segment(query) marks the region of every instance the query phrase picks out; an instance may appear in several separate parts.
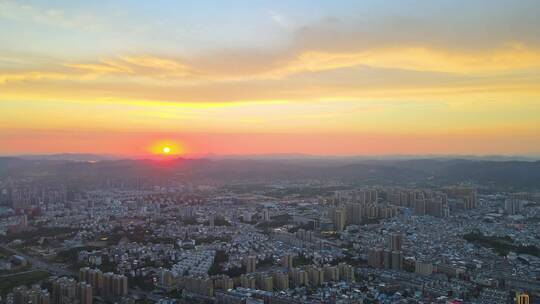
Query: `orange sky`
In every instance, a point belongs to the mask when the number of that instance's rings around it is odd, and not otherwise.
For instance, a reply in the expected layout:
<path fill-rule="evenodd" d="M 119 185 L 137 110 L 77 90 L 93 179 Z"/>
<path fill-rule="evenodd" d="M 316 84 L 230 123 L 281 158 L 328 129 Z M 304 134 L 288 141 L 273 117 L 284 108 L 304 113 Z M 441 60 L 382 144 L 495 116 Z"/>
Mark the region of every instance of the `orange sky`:
<path fill-rule="evenodd" d="M 442 1 L 432 2 L 403 1 L 400 5 L 389 5 L 379 1 L 344 1 L 339 3 L 304 1 L 253 2 L 249 1 L 179 3 L 175 1 L 133 4 L 125 1 L 80 3 L 61 1 L 55 3 L 0 1 L 0 155 L 71 152 L 117 154 L 137 156 L 154 154 L 167 144 L 176 155 L 298 153 L 323 155 L 422 154 L 504 154 L 540 155 L 540 24 L 535 14 L 540 8 L 538 1 Z"/>
<path fill-rule="evenodd" d="M 421 154 L 465 154 L 463 153 L 483 155 L 487 150 L 493 154 L 504 154 L 523 155 L 534 149 L 540 142 L 536 134 L 532 135 L 501 136 L 480 134 L 435 134 L 431 135 L 421 134 L 417 135 L 403 134 L 374 134 L 370 133 L 360 134 L 272 134 L 268 133 L 242 134 L 227 133 L 221 134 L 197 133 L 193 134 L 161 133 L 101 132 L 89 131 L 81 132 L 59 131 L 13 131 L 2 134 L 0 138 L 7 154 L 43 153 L 43 147 L 47 147 L 47 153 L 79 152 L 83 153 L 88 152 L 106 154 L 120 154 L 139 157 L 155 154 L 161 154 L 162 148 L 166 146 L 171 148 L 173 154 L 191 157 L 201 157 L 219 151 L 221 155 L 256 154 L 278 153 L 282 154 L 305 153 L 317 155 L 387 155 L 404 154 L 408 155 Z M 429 146 L 429 152 L 425 151 Z"/>

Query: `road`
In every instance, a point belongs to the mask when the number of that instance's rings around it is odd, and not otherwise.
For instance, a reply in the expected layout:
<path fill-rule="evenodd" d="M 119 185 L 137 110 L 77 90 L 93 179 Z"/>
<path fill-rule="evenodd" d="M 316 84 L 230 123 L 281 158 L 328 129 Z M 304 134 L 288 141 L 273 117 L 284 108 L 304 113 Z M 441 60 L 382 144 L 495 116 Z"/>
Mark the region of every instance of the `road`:
<path fill-rule="evenodd" d="M 78 278 L 78 274 L 71 270 L 59 267 L 59 266 L 51 264 L 48 262 L 35 257 L 30 256 L 19 251 L 2 244 L 0 247 L 14 255 L 18 255 L 26 259 L 31 263 L 33 270 L 10 274 L 8 275 L 0 276 L 0 278 L 31 272 L 35 270 L 42 270 L 47 271 L 52 274 L 58 276 L 69 276 L 73 277 Z M 151 292 L 147 292 L 131 288 L 128 293 L 132 295 L 143 298 L 144 297 L 151 300 L 157 301 L 163 297 L 155 294 Z"/>
<path fill-rule="evenodd" d="M 10 252 L 15 255 L 18 255 L 26 259 L 31 263 L 32 269 L 39 270 L 44 270 L 49 272 L 54 275 L 61 276 L 70 276 L 77 277 L 77 275 L 74 271 L 56 266 L 57 265 L 50 264 L 42 260 L 25 254 L 15 249 L 8 247 L 4 245 L 0 245 L 0 248 Z"/>

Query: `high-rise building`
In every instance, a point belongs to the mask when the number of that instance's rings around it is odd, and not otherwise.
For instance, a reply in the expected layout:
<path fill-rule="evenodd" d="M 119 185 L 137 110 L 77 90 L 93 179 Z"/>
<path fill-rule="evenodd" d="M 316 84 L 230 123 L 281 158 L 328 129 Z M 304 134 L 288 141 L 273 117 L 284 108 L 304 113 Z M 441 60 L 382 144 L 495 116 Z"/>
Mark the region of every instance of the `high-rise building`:
<path fill-rule="evenodd" d="M 433 267 L 432 263 L 423 261 L 416 261 L 415 266 L 415 273 L 417 273 L 423 275 L 431 275 L 433 272 Z"/>
<path fill-rule="evenodd" d="M 88 267 L 84 267 L 79 269 L 79 281 L 82 282 L 87 282 L 88 274 L 88 273 L 90 270 L 90 268 Z"/>
<path fill-rule="evenodd" d="M 431 199 L 426 202 L 426 214 L 436 217 L 444 217 L 444 215 L 445 215 L 443 202 L 439 199 Z"/>
<path fill-rule="evenodd" d="M 383 250 L 379 248 L 372 248 L 368 250 L 368 265 L 375 268 L 382 268 L 384 264 L 383 263 Z"/>
<path fill-rule="evenodd" d="M 354 267 L 343 262 L 338 264 L 339 274 L 340 280 L 350 282 L 354 281 L 355 278 L 354 273 Z"/>
<path fill-rule="evenodd" d="M 403 268 L 403 255 L 402 251 L 392 251 L 391 254 L 391 268 L 395 270 L 402 270 Z"/>
<path fill-rule="evenodd" d="M 244 274 L 243 273 L 240 277 L 240 286 L 246 288 L 255 289 L 256 287 L 256 278 L 252 276 Z"/>
<path fill-rule="evenodd" d="M 275 286 L 277 290 L 284 290 L 289 289 L 289 277 L 286 273 L 278 272 L 274 274 L 274 286 Z"/>
<path fill-rule="evenodd" d="M 103 272 L 98 269 L 92 269 L 89 273 L 89 279 L 87 283 L 89 283 L 93 288 L 95 294 L 99 294 L 100 292 L 103 288 Z"/>
<path fill-rule="evenodd" d="M 40 300 L 40 291 L 33 291 L 32 289 L 28 292 L 27 297 L 27 303 L 30 304 L 39 304 Z"/>
<path fill-rule="evenodd" d="M 295 234 L 295 237 L 299 239 L 304 241 L 313 242 L 315 238 L 313 231 L 307 231 L 303 229 L 299 229 Z"/>
<path fill-rule="evenodd" d="M 205 278 L 189 277 L 181 277 L 179 280 L 179 288 L 185 289 L 188 292 L 200 295 L 207 297 L 213 297 L 214 293 L 213 281 L 209 278 L 203 279 Z"/>
<path fill-rule="evenodd" d="M 312 266 L 308 268 L 308 274 L 309 282 L 310 286 L 319 286 L 323 284 L 324 282 L 324 274 L 323 270 L 317 267 L 313 266 Z"/>
<path fill-rule="evenodd" d="M 246 272 L 249 273 L 254 272 L 256 271 L 257 257 L 253 255 L 249 255 L 251 256 L 247 256 L 246 261 Z"/>
<path fill-rule="evenodd" d="M 292 255 L 291 254 L 287 254 L 282 257 L 282 264 L 284 268 L 288 269 L 292 269 L 293 267 L 293 261 L 294 259 Z"/>
<path fill-rule="evenodd" d="M 163 269 L 165 270 L 161 270 L 159 280 L 159 285 L 163 288 L 167 290 L 168 290 L 174 287 L 174 277 L 172 271 L 168 270 L 169 269 Z"/>
<path fill-rule="evenodd" d="M 50 297 L 48 291 L 44 288 L 43 291 L 39 285 L 35 285 L 29 289 L 25 286 L 20 286 L 13 289 L 13 304 L 50 304 Z"/>
<path fill-rule="evenodd" d="M 115 297 L 122 297 L 127 296 L 128 292 L 128 280 L 126 276 L 122 275 L 117 275 L 115 274 L 112 279 L 112 295 Z"/>
<path fill-rule="evenodd" d="M 516 293 L 516 304 L 529 304 L 530 302 L 530 300 L 529 295 L 525 294 Z"/>
<path fill-rule="evenodd" d="M 295 286 L 303 286 L 307 285 L 309 281 L 308 274 L 305 270 L 298 268 L 293 268 L 291 272 L 290 273 L 292 279 Z"/>
<path fill-rule="evenodd" d="M 127 296 L 128 292 L 128 280 L 126 276 L 122 275 L 115 274 L 111 272 L 106 273 L 101 275 L 102 279 L 102 288 L 100 294 L 105 297 L 122 297 Z"/>
<path fill-rule="evenodd" d="M 103 291 L 103 284 L 104 286 L 103 277 L 103 273 L 98 269 L 92 269 L 88 267 L 83 267 L 85 268 L 80 268 L 79 273 L 79 281 L 81 282 L 85 282 L 91 285 L 95 294 L 101 294 Z"/>
<path fill-rule="evenodd" d="M 333 266 L 327 265 L 323 267 L 325 281 L 338 281 L 339 279 L 339 270 L 337 266 Z"/>
<path fill-rule="evenodd" d="M 365 204 L 353 203 L 347 205 L 346 209 L 347 218 L 347 222 L 350 224 L 360 224 L 362 221 Z"/>
<path fill-rule="evenodd" d="M 340 232 L 344 230 L 346 223 L 346 212 L 344 208 L 335 208 L 330 211 L 330 215 L 335 231 L 336 231 Z"/>
<path fill-rule="evenodd" d="M 184 207 L 182 211 L 182 215 L 184 219 L 189 219 L 195 217 L 196 212 L 195 207 L 189 205 L 185 207 Z"/>
<path fill-rule="evenodd" d="M 257 280 L 259 289 L 267 291 L 272 291 L 273 289 L 273 277 L 269 275 L 260 275 Z"/>
<path fill-rule="evenodd" d="M 389 242 L 389 247 L 391 251 L 398 251 L 402 250 L 403 239 L 403 235 L 400 233 L 393 233 L 390 235 Z"/>
<path fill-rule="evenodd" d="M 263 208 L 262 219 L 262 220 L 266 222 L 269 221 L 270 221 L 270 214 L 269 210 L 265 208 L 264 210 Z"/>
<path fill-rule="evenodd" d="M 74 302 L 77 297 L 77 283 L 73 278 L 62 277 L 55 280 L 52 285 L 53 294 L 52 301 L 53 303 L 64 304 L 70 304 Z"/>
<path fill-rule="evenodd" d="M 214 287 L 215 289 L 228 290 L 234 288 L 234 283 L 233 279 L 226 275 L 218 275 L 220 276 L 215 276 L 211 278 L 214 280 Z"/>
<path fill-rule="evenodd" d="M 517 199 L 516 199 L 513 198 L 505 200 L 504 208 L 505 206 L 505 211 L 507 214 L 514 215 L 520 213 L 521 211 L 522 202 L 521 201 Z"/>
<path fill-rule="evenodd" d="M 51 303 L 50 296 L 49 292 L 46 290 L 42 290 L 40 295 L 39 304 L 49 304 Z"/>
<path fill-rule="evenodd" d="M 19 223 L 20 228 L 25 229 L 28 227 L 28 219 L 26 214 L 22 214 L 24 215 L 21 215 L 20 220 L 20 225 Z"/>
<path fill-rule="evenodd" d="M 92 285 L 89 284 L 84 282 L 79 282 L 77 285 L 77 298 L 79 299 L 79 303 L 82 304 L 92 304 L 93 302 L 93 294 Z"/>
<path fill-rule="evenodd" d="M 426 203 L 425 199 L 421 198 L 423 199 L 416 199 L 414 202 L 414 215 L 419 215 L 419 216 L 427 214 L 426 213 Z"/>
<path fill-rule="evenodd" d="M 392 263 L 392 259 L 391 250 L 387 249 L 384 249 L 383 252 L 383 265 L 385 269 L 390 269 L 392 266 L 391 261 Z"/>
<path fill-rule="evenodd" d="M 102 296 L 109 297 L 113 296 L 113 281 L 114 275 L 112 272 L 108 272 L 104 274 L 103 275 L 103 285 Z"/>
<path fill-rule="evenodd" d="M 460 202 L 460 208 L 467 210 L 476 208 L 477 202 L 477 193 L 476 189 L 468 187 L 463 187 L 460 186 L 456 187 L 446 187 L 442 190 L 447 194 L 449 198 L 456 199 Z"/>

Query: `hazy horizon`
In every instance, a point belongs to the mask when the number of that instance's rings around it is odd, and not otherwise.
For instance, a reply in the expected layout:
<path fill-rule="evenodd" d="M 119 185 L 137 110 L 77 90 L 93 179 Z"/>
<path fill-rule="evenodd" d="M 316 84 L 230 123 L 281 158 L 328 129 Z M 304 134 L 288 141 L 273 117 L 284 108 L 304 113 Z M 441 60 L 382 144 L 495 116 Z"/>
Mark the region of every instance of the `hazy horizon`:
<path fill-rule="evenodd" d="M 469 154 L 398 154 L 364 155 L 358 154 L 330 155 L 326 155 L 295 153 L 255 154 L 218 154 L 210 153 L 206 154 L 184 155 L 168 155 L 144 154 L 138 155 L 116 154 L 76 153 L 63 152 L 65 153 L 42 153 L 0 154 L 0 157 L 31 158 L 34 159 L 54 159 L 59 160 L 82 159 L 90 159 L 95 158 L 99 160 L 134 160 L 153 159 L 157 160 L 178 159 L 191 159 L 195 160 L 200 159 L 231 160 L 314 160 L 326 160 L 330 161 L 335 160 L 365 161 L 374 160 L 415 160 L 430 159 L 439 160 L 452 159 L 475 160 L 514 161 L 514 160 L 525 161 L 540 161 L 540 155 L 531 154 L 517 155 L 513 155 L 481 154 L 477 155 Z"/>

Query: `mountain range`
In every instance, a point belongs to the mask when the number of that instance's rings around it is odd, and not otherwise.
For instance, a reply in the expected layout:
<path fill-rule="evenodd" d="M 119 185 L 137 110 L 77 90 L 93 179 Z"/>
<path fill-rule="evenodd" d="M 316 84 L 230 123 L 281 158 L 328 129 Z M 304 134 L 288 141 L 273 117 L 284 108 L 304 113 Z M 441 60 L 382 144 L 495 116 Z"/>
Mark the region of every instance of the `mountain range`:
<path fill-rule="evenodd" d="M 93 181 L 105 178 L 177 178 L 187 180 L 213 180 L 221 182 L 241 181 L 246 182 L 297 180 L 302 179 L 331 179 L 349 182 L 380 184 L 438 184 L 467 183 L 489 188 L 498 188 L 510 190 L 540 190 L 540 161 L 464 159 L 442 158 L 416 159 L 327 159 L 301 158 L 289 159 L 285 158 L 275 159 L 211 159 L 205 158 L 197 159 L 171 158 L 158 160 L 146 159 L 117 159 L 105 158 L 89 161 L 71 157 L 69 159 L 49 158 L 0 157 L 0 177 L 43 177 L 52 176 L 83 181 Z"/>

